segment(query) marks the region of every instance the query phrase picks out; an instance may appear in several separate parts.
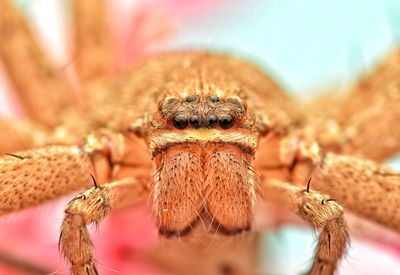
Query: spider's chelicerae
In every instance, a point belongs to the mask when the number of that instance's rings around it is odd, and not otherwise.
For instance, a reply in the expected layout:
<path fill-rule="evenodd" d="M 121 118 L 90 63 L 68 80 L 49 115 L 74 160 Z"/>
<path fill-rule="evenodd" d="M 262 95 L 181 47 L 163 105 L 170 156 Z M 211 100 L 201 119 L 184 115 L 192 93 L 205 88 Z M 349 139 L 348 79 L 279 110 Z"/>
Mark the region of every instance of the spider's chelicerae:
<path fill-rule="evenodd" d="M 163 54 L 149 58 L 122 76 L 113 75 L 113 64 L 109 52 L 111 47 L 106 29 L 104 1 L 74 1 L 75 58 L 79 87 L 85 100 L 79 104 L 74 99 L 71 85 L 57 73 L 29 30 L 27 24 L 9 0 L 1 0 L 0 5 L 0 56 L 31 121 L 0 120 L 1 125 L 10 135 L 1 137 L 0 151 L 4 154 L 0 160 L 0 211 L 2 215 L 40 204 L 63 195 L 80 191 L 91 182 L 94 186 L 74 198 L 67 206 L 61 228 L 60 241 L 61 251 L 70 263 L 72 274 L 97 274 L 95 258 L 87 226 L 98 222 L 114 209 L 150 200 L 160 235 L 171 238 L 206 229 L 216 234 L 235 235 L 251 229 L 254 213 L 254 205 L 257 199 L 273 202 L 290 209 L 320 232 L 315 260 L 309 274 L 332 274 L 346 249 L 349 240 L 343 209 L 351 211 L 396 230 L 400 230 L 400 175 L 378 163 L 400 150 L 400 76 L 400 51 L 395 52 L 375 71 L 363 79 L 345 98 L 300 105 L 258 68 L 245 60 L 224 54 L 201 51 L 185 51 Z"/>

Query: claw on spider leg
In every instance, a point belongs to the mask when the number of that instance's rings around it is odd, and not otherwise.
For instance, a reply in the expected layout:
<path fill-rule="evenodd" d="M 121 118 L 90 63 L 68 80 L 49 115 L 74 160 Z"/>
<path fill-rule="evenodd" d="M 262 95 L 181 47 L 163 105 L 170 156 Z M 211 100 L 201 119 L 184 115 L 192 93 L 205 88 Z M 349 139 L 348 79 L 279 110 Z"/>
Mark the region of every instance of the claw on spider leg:
<path fill-rule="evenodd" d="M 312 190 L 306 192 L 299 186 L 294 186 L 291 184 L 274 180 L 265 180 L 261 187 L 267 200 L 286 206 L 303 218 L 307 223 L 320 232 L 316 256 L 309 274 L 314 275 L 331 275 L 335 271 L 337 264 L 345 252 L 349 238 L 347 228 L 343 214 L 343 208 L 336 202 L 326 196 Z"/>
<path fill-rule="evenodd" d="M 126 205 L 136 203 L 145 199 L 147 195 L 147 191 L 144 182 L 130 178 L 100 186 L 94 187 L 75 197 L 67 206 L 61 229 L 59 241 L 59 246 L 64 256 L 71 264 L 71 270 L 74 275 L 98 274 L 94 258 L 93 249 L 93 245 L 86 225 L 93 224 L 97 224 L 112 210 Z"/>
<path fill-rule="evenodd" d="M 94 186 L 97 190 L 98 186 L 95 178 L 93 175 L 93 174 L 90 173 L 90 175 L 93 181 Z"/>
<path fill-rule="evenodd" d="M 310 177 L 307 183 L 307 185 L 306 192 L 309 193 L 310 193 L 310 188 L 312 177 Z"/>
<path fill-rule="evenodd" d="M 20 156 L 15 154 L 7 153 L 4 154 L 7 155 L 17 158 L 21 160 L 23 160 L 25 157 Z"/>

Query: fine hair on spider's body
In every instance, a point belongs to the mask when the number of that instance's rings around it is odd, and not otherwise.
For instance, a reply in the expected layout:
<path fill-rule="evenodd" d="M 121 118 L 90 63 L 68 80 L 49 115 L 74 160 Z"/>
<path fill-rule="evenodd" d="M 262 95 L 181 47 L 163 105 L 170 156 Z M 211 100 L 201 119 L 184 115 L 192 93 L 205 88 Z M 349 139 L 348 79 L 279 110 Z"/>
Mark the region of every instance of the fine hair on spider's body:
<path fill-rule="evenodd" d="M 367 77 L 351 91 L 340 107 L 343 112 L 325 112 L 325 107 L 316 101 L 305 108 L 288 95 L 257 66 L 231 55 L 201 51 L 185 51 L 161 54 L 148 58 L 127 73 L 113 74 L 114 64 L 109 59 L 110 43 L 105 21 L 104 1 L 73 0 L 76 69 L 85 104 L 79 108 L 72 98 L 70 85 L 54 69 L 30 32 L 23 18 L 8 0 L 0 2 L 0 56 L 30 117 L 30 121 L 12 122 L 5 119 L 0 121 L 2 127 L 22 139 L 25 143 L 4 142 L 0 148 L 4 155 L 0 160 L 0 214 L 6 214 L 39 204 L 66 194 L 81 191 L 86 186 L 94 186 L 73 199 L 66 208 L 60 236 L 60 247 L 74 274 L 98 274 L 87 225 L 100 222 L 112 210 L 150 200 L 160 234 L 169 237 L 189 235 L 203 222 L 204 229 L 225 235 L 235 235 L 252 229 L 256 199 L 273 202 L 294 212 L 320 232 L 316 255 L 309 274 L 332 274 L 346 249 L 349 238 L 343 212 L 344 208 L 396 230 L 400 230 L 400 215 L 397 209 L 400 202 L 400 175 L 378 163 L 400 149 L 400 129 L 395 125 L 399 117 L 400 90 L 392 85 L 400 81 L 392 72 L 400 69 L 399 52 L 389 57 L 381 69 Z M 371 121 L 378 127 L 390 129 L 379 136 L 368 125 Z M 20 70 L 18 55 L 27 58 L 26 70 Z M 31 95 L 37 90 L 43 94 L 39 97 Z M 43 106 L 53 106 L 43 113 Z M 375 144 L 372 149 L 366 141 Z"/>

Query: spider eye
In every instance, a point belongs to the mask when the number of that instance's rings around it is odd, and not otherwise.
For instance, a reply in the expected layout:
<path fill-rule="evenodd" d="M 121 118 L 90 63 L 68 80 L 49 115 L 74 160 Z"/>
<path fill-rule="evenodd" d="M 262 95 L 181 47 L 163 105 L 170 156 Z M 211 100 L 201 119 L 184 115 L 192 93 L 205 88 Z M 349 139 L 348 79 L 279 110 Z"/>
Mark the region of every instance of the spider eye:
<path fill-rule="evenodd" d="M 216 103 L 220 101 L 220 100 L 218 96 L 215 95 L 213 96 L 208 97 L 208 100 L 213 103 Z"/>
<path fill-rule="evenodd" d="M 173 119 L 173 123 L 175 127 L 176 128 L 181 130 L 185 129 L 188 125 L 188 121 L 187 119 L 184 115 L 180 114 L 177 114 Z"/>
<path fill-rule="evenodd" d="M 217 125 L 218 121 L 217 117 L 214 115 L 209 115 L 207 119 L 207 122 L 209 127 L 213 127 Z"/>
<path fill-rule="evenodd" d="M 199 128 L 201 125 L 201 121 L 199 116 L 197 115 L 193 115 L 190 119 L 190 125 L 192 125 L 192 127 L 197 128 Z"/>
<path fill-rule="evenodd" d="M 227 114 L 223 115 L 221 115 L 219 119 L 219 125 L 224 129 L 228 129 L 232 127 L 233 123 L 233 119 L 231 115 Z"/>
<path fill-rule="evenodd" d="M 196 101 L 198 97 L 196 96 L 187 96 L 186 98 L 186 102 L 192 102 Z"/>

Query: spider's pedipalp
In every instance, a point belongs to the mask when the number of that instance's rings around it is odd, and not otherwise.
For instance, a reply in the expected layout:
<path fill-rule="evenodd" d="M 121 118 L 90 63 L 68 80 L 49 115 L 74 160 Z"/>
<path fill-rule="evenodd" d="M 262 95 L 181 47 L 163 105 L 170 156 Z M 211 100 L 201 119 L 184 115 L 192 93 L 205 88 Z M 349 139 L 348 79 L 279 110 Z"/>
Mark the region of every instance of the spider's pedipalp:
<path fill-rule="evenodd" d="M 72 107 L 73 100 L 71 88 L 56 69 L 52 65 L 50 59 L 46 54 L 30 30 L 28 24 L 19 13 L 10 0 L 1 0 L 0 5 L 0 57 L 21 101 L 29 116 L 37 122 L 49 127 L 55 127 L 60 121 L 61 111 L 68 107 Z"/>
<path fill-rule="evenodd" d="M 71 273 L 75 275 L 85 274 L 86 275 L 98 274 L 95 261 L 95 257 L 93 253 L 93 247 L 87 227 L 88 224 L 100 222 L 110 211 L 128 205 L 138 203 L 144 201 L 147 196 L 147 189 L 142 181 L 131 178 L 125 178 L 125 179 L 96 187 L 91 188 L 82 194 L 77 196 L 70 202 L 65 210 L 65 214 L 61 228 L 60 239 L 60 249 L 64 255 L 71 264 Z"/>
<path fill-rule="evenodd" d="M 310 225 L 320 232 L 318 245 L 316 255 L 311 269 L 309 274 L 314 275 L 331 275 L 335 270 L 339 261 L 345 252 L 349 239 L 346 223 L 343 214 L 343 208 L 337 202 L 329 200 L 327 196 L 311 190 L 308 193 L 304 188 L 280 181 L 274 180 L 269 180 L 264 178 L 260 184 L 261 189 L 263 193 L 263 198 L 271 202 L 274 202 L 286 207 L 303 218 Z"/>

